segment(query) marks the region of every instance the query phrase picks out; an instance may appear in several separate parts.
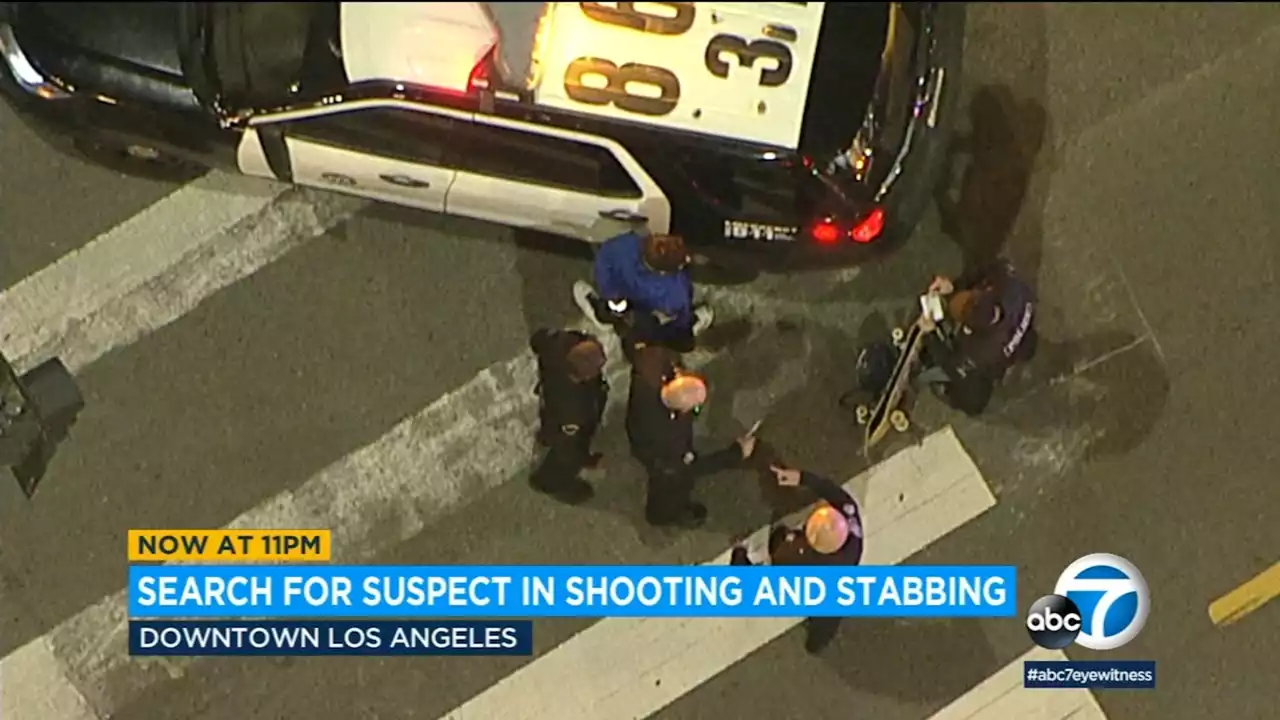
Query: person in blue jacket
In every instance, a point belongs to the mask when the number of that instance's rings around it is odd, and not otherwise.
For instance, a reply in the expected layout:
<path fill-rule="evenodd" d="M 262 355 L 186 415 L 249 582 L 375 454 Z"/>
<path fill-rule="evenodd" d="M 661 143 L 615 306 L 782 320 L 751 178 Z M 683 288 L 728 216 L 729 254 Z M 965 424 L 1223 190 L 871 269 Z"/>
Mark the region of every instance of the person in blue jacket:
<path fill-rule="evenodd" d="M 581 280 L 574 287 L 574 300 L 585 315 L 604 330 L 611 326 L 631 343 L 661 344 L 679 352 L 692 351 L 695 340 L 712 322 L 713 314 L 708 306 L 694 306 L 692 281 L 687 268 L 690 258 L 683 239 L 677 235 L 647 234 L 632 231 L 611 238 L 600 247 L 594 263 L 594 286 Z"/>

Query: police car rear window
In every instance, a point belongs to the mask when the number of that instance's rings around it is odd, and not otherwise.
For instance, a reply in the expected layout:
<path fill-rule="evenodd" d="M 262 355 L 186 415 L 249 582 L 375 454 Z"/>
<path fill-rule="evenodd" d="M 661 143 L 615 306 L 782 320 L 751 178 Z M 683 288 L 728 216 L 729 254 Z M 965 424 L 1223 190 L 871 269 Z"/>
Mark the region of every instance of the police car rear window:
<path fill-rule="evenodd" d="M 813 203 L 813 188 L 784 160 L 767 161 L 714 153 L 687 156 L 681 164 L 682 170 L 702 199 L 727 216 L 742 220 L 767 223 L 790 224 L 794 218 L 806 216 Z"/>
<path fill-rule="evenodd" d="M 640 188 L 607 148 L 566 139 L 507 128 L 456 120 L 430 113 L 392 108 L 371 108 L 337 113 L 295 122 L 293 132 L 314 141 L 359 152 L 411 162 L 454 168 L 463 171 L 607 197 L 634 198 L 642 196 Z"/>
<path fill-rule="evenodd" d="M 394 108 L 371 108 L 341 112 L 294 122 L 292 132 L 317 142 L 359 152 L 416 163 L 442 165 L 453 127 L 463 124 L 446 117 Z"/>

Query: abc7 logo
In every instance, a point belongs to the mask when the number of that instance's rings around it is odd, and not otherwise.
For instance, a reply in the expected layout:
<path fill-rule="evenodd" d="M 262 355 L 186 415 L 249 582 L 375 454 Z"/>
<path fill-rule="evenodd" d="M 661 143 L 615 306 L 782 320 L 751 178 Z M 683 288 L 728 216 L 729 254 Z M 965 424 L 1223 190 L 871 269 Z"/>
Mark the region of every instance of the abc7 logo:
<path fill-rule="evenodd" d="M 1026 619 L 1026 626 L 1031 639 L 1043 648 L 1062 649 L 1074 643 L 1093 650 L 1115 650 L 1133 640 L 1144 626 L 1149 612 L 1150 600 L 1147 586 L 1141 574 L 1131 562 L 1114 555 L 1099 553 L 1075 560 L 1061 575 L 1055 588 L 1055 594 L 1043 596 L 1032 605 Z M 1086 603 L 1083 613 L 1078 602 Z"/>
<path fill-rule="evenodd" d="M 1026 620 L 1026 626 L 1031 639 L 1039 646 L 1050 649 L 1062 649 L 1072 644 L 1078 637 L 1082 626 L 1082 619 L 1076 604 L 1068 598 L 1060 595 L 1046 595 L 1037 600 L 1031 607 Z"/>

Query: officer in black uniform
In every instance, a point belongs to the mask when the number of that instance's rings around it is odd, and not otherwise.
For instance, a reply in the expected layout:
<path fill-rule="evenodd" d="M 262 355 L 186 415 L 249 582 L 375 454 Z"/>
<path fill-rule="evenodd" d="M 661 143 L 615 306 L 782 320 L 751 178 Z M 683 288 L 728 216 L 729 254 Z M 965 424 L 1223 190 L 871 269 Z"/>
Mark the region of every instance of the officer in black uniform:
<path fill-rule="evenodd" d="M 924 368 L 918 380 L 932 384 L 936 392 L 953 407 L 972 416 L 984 412 L 996 388 L 1013 365 L 1029 361 L 1034 354 L 1037 338 L 1033 322 L 1035 298 L 1033 290 L 1017 276 L 1009 262 L 999 261 L 968 273 L 953 281 L 944 277 L 936 277 L 928 290 L 946 299 L 947 317 L 940 327 L 931 317 L 922 316 L 919 322 L 925 334 Z"/>
<path fill-rule="evenodd" d="M 530 478 L 531 486 L 568 504 L 580 504 L 594 497 L 593 487 L 580 477 L 581 470 L 598 465 L 600 455 L 591 453 L 591 443 L 601 421 L 608 395 L 608 386 L 602 374 L 606 359 L 602 344 L 591 335 L 575 331 L 542 329 L 532 335 L 530 345 L 537 358 L 539 375 L 538 392 L 540 397 L 538 442 L 547 448 L 546 456 Z"/>
<path fill-rule="evenodd" d="M 677 353 L 661 346 L 639 344 L 634 349 L 630 392 L 627 411 L 626 428 L 633 456 L 645 467 L 648 477 L 645 517 L 651 525 L 696 528 L 705 523 L 707 510 L 705 506 L 692 500 L 693 483 L 699 477 L 739 465 L 754 452 L 756 438 L 748 433 L 720 450 L 703 455 L 694 450 L 694 422 L 707 398 L 707 386 L 701 378 L 686 371 L 679 365 Z"/>
<path fill-rule="evenodd" d="M 864 533 L 858 503 L 843 487 L 824 477 L 813 473 L 776 466 L 770 466 L 778 482 L 783 487 L 803 487 L 815 493 L 823 502 L 811 512 L 803 525 L 797 528 L 777 527 L 769 535 L 768 548 L 770 562 L 775 565 L 859 565 L 862 557 Z M 818 653 L 827 646 L 837 633 L 841 622 L 840 617 L 816 617 L 807 619 L 805 649 L 811 653 Z M 734 565 L 752 565 L 745 544 L 739 543 L 732 550 L 730 562 Z"/>

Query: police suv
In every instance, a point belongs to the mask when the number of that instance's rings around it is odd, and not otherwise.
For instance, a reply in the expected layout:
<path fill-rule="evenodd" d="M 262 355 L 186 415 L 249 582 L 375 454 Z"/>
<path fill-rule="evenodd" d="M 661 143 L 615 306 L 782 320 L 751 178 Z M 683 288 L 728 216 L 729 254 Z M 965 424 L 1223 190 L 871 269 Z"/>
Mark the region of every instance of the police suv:
<path fill-rule="evenodd" d="M 804 249 L 867 248 L 883 237 L 910 231 L 931 189 L 958 74 L 964 11 L 961 3 L 656 3 L 0 2 L 0 91 L 47 136 L 102 159 L 154 169 L 213 167 L 596 242 L 601 217 L 645 219 L 654 231 L 681 233 L 692 244 Z"/>

